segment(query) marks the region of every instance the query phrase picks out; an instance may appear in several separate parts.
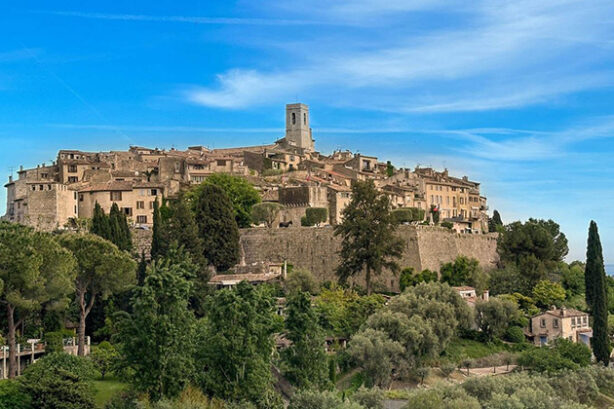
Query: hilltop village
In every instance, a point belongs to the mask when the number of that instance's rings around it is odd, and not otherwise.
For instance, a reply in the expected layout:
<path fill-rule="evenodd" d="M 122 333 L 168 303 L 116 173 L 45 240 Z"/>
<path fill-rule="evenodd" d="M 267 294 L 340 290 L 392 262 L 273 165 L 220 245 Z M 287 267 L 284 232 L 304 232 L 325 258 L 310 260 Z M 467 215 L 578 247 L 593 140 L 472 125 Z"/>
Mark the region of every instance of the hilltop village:
<path fill-rule="evenodd" d="M 327 208 L 327 224 L 340 224 L 342 212 L 351 199 L 352 181 L 373 179 L 377 189 L 389 196 L 392 207 L 396 209 L 407 208 L 419 209 L 420 221 L 429 223 L 436 212 L 438 220 L 447 221 L 454 230 L 465 233 L 488 232 L 487 199 L 480 194 L 480 184 L 467 178 L 449 175 L 447 170 L 437 171 L 431 168 L 398 169 L 378 157 L 338 150 L 327 156 L 316 150 L 310 122 L 309 106 L 299 103 L 286 105 L 285 115 L 286 129 L 285 136 L 268 145 L 219 149 L 209 149 L 203 146 L 193 146 L 185 150 L 149 148 L 133 146 L 126 151 L 86 152 L 75 150 L 60 150 L 56 161 L 31 168 L 20 167 L 17 178 L 10 176 L 7 185 L 7 211 L 4 219 L 47 231 L 66 228 L 74 219 L 91 219 L 96 202 L 108 213 L 115 202 L 134 227 L 151 227 L 154 201 L 174 197 L 191 186 L 199 184 L 212 174 L 223 173 L 241 176 L 249 180 L 259 191 L 264 202 L 276 202 L 283 206 L 273 226 L 299 226 L 307 208 Z"/>

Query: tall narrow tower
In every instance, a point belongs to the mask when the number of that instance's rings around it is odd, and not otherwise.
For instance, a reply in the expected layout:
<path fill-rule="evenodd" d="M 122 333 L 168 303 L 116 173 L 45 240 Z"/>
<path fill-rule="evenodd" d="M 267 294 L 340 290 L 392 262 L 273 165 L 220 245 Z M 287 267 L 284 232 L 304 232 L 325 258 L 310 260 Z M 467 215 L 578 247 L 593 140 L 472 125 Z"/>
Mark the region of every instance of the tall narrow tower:
<path fill-rule="evenodd" d="M 314 151 L 314 142 L 312 137 L 309 119 L 309 109 L 307 105 L 300 103 L 294 104 L 286 104 L 286 133 L 285 140 L 290 145 L 310 151 Z"/>

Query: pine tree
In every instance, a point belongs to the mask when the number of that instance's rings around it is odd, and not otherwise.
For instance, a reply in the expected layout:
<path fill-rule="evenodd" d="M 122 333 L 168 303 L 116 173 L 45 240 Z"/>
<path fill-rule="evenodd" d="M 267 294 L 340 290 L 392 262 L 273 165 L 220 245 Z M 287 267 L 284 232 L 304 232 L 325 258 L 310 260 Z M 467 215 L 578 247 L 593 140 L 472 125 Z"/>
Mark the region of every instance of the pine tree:
<path fill-rule="evenodd" d="M 378 193 L 372 181 L 357 181 L 352 188 L 352 199 L 343 212 L 343 222 L 335 227 L 335 235 L 342 237 L 342 245 L 340 253 L 341 262 L 336 271 L 340 281 L 344 282 L 365 270 L 365 279 L 368 295 L 372 289 L 372 274 L 380 274 L 383 268 L 387 268 L 393 271 L 398 271 L 399 267 L 395 260 L 401 257 L 404 242 L 395 235 L 396 224 L 391 214 L 388 196 Z"/>
<path fill-rule="evenodd" d="M 109 219 L 100 205 L 96 202 L 94 209 L 91 227 L 90 232 L 108 240 L 110 239 L 110 226 Z"/>
<path fill-rule="evenodd" d="M 608 316 L 607 303 L 607 290 L 605 272 L 602 250 L 597 225 L 594 221 L 590 222 L 589 233 L 587 247 L 587 256 L 585 273 L 586 287 L 586 301 L 593 315 L 593 336 L 591 340 L 592 349 L 597 360 L 607 366 L 609 364 L 610 348 L 607 327 Z"/>
<path fill-rule="evenodd" d="M 205 184 L 198 192 L 195 202 L 195 215 L 199 230 L 199 234 L 203 238 L 204 256 L 218 271 L 226 271 L 238 263 L 240 259 L 239 232 L 235 218 L 233 206 L 223 189 L 215 185 Z"/>
<path fill-rule="evenodd" d="M 157 198 L 153 206 L 153 227 L 152 232 L 151 255 L 151 259 L 154 260 L 158 259 L 160 257 L 164 256 L 164 247 L 162 236 L 162 222 L 159 204 Z"/>

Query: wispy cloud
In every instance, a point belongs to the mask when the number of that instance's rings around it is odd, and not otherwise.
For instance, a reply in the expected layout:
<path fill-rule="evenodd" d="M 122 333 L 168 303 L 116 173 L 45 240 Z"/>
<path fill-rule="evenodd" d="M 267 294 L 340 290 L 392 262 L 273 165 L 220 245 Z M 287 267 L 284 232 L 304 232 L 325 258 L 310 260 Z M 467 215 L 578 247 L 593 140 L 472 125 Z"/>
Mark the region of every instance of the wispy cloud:
<path fill-rule="evenodd" d="M 142 22 L 155 22 L 178 23 L 200 24 L 209 25 L 252 25 L 275 26 L 308 25 L 313 25 L 328 24 L 328 22 L 299 19 L 274 19 L 252 18 L 216 17 L 183 16 L 177 15 L 171 15 L 165 16 L 159 15 L 127 14 L 93 13 L 74 11 L 36 11 L 37 13 L 68 17 L 73 17 L 103 20 L 112 20 Z"/>
<path fill-rule="evenodd" d="M 189 90 L 186 94 L 188 100 L 207 106 L 231 108 L 282 101 L 298 92 L 315 100 L 322 98 L 334 104 L 400 112 L 431 113 L 510 109 L 545 103 L 559 97 L 613 84 L 612 73 L 607 67 L 614 63 L 614 27 L 599 22 L 614 18 L 614 4 L 601 0 L 597 0 L 589 5 L 575 2 L 546 0 L 538 4 L 525 0 L 511 3 L 499 1 L 472 3 L 472 7 L 454 2 L 448 10 L 439 2 L 399 1 L 380 6 L 381 22 L 388 22 L 389 26 L 353 30 L 331 39 L 326 37 L 327 33 L 314 33 L 312 38 L 292 47 L 289 56 L 281 56 L 276 69 L 268 70 L 253 68 L 234 69 L 218 75 L 216 84 Z M 426 13 L 445 13 L 457 23 L 452 26 L 422 28 L 417 32 L 406 28 L 394 13 L 410 15 L 417 10 Z M 359 0 L 313 11 L 319 16 L 323 15 L 343 21 L 351 8 L 368 21 L 381 2 Z"/>

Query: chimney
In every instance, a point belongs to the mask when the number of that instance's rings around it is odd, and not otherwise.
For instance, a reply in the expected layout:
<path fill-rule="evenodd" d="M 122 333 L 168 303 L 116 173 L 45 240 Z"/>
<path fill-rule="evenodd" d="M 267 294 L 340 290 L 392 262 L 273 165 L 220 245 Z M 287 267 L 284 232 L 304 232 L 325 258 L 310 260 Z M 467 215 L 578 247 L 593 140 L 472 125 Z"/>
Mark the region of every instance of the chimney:
<path fill-rule="evenodd" d="M 13 180 L 13 179 L 12 175 L 9 175 L 9 182 L 10 184 Z"/>

